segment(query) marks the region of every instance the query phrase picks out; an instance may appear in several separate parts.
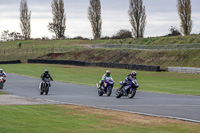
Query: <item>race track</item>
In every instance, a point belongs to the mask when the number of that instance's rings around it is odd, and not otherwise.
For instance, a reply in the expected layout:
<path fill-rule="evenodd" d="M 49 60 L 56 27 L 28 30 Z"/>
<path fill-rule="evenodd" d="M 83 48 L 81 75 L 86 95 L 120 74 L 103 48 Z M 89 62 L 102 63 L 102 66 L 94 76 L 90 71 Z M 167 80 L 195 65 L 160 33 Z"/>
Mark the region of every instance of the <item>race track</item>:
<path fill-rule="evenodd" d="M 190 121 L 196 122 L 200 123 L 200 97 L 198 96 L 179 95 L 169 94 L 152 93 L 146 92 L 137 91 L 136 95 L 132 100 L 126 97 L 122 97 L 119 99 L 115 98 L 115 88 L 112 94 L 109 98 L 105 95 L 101 97 L 98 96 L 96 87 L 89 86 L 79 85 L 68 83 L 59 82 L 55 81 L 51 82 L 52 86 L 50 90 L 48 95 L 40 95 L 38 87 L 40 80 L 38 79 L 17 75 L 11 74 L 7 74 L 7 81 L 4 89 L 1 91 L 15 95 L 27 97 L 32 98 L 36 98 L 56 101 L 63 104 L 69 104 L 84 105 L 99 108 L 103 108 L 121 111 L 131 112 L 140 114 L 172 118 Z"/>

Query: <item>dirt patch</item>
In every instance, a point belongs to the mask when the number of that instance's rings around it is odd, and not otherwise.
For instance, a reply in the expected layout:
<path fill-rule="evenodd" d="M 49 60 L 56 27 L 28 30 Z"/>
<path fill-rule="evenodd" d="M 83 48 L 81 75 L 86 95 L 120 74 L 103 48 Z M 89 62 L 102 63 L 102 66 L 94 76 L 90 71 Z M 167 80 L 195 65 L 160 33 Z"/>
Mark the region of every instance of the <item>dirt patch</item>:
<path fill-rule="evenodd" d="M 116 111 L 105 109 L 99 109 L 91 107 L 86 106 L 70 105 L 56 105 L 59 106 L 65 107 L 68 109 L 76 110 L 80 112 L 82 113 L 80 114 L 95 114 L 110 118 L 109 120 L 105 120 L 108 121 L 105 123 L 111 123 L 119 125 L 123 125 L 129 123 L 137 123 L 144 124 L 150 126 L 160 125 L 168 123 L 168 124 L 172 124 L 176 123 L 187 125 L 200 125 L 200 123 L 196 123 L 179 120 L 173 119 L 164 118 L 148 116 L 141 115 L 132 113 Z"/>

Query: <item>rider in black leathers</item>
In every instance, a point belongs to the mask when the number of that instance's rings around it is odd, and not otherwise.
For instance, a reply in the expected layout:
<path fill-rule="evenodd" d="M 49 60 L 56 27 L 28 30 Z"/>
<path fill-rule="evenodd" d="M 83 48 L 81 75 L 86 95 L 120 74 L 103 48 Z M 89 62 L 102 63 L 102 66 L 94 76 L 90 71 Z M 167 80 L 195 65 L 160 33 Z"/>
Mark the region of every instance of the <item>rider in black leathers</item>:
<path fill-rule="evenodd" d="M 137 81 L 136 76 L 137 75 L 136 71 L 132 71 L 131 74 L 128 74 L 123 82 L 123 84 L 119 89 L 121 90 L 126 84 L 131 82 L 136 79 Z"/>
<path fill-rule="evenodd" d="M 45 79 L 51 79 L 49 80 L 53 81 L 53 79 L 49 73 L 49 72 L 46 68 L 45 73 L 44 72 L 41 76 L 42 81 L 45 82 Z M 49 84 L 49 88 L 51 86 L 50 82 Z M 42 85 L 43 84 L 41 84 L 40 89 Z"/>

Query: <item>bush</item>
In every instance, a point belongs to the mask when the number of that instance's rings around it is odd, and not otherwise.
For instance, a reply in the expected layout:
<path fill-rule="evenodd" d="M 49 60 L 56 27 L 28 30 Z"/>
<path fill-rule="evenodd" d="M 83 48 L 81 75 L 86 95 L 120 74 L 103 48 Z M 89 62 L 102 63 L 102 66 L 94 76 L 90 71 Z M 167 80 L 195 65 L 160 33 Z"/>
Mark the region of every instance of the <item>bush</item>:
<path fill-rule="evenodd" d="M 133 37 L 131 31 L 123 29 L 121 30 L 120 30 L 111 38 L 114 39 L 123 39 L 132 38 Z"/>
<path fill-rule="evenodd" d="M 78 36 L 71 39 L 78 40 L 90 40 L 87 38 L 85 38 L 81 36 Z"/>
<path fill-rule="evenodd" d="M 178 36 L 182 35 L 178 29 L 176 27 L 172 26 L 171 27 L 169 30 L 170 30 L 170 33 L 167 35 L 165 36 Z"/>

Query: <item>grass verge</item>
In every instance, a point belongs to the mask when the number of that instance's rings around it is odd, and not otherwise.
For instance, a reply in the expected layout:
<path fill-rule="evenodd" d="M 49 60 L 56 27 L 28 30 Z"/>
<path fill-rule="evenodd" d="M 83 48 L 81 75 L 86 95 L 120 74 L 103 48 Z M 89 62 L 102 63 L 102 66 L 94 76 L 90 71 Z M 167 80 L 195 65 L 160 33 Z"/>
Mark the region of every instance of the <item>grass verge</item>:
<path fill-rule="evenodd" d="M 100 80 L 102 76 L 108 68 L 92 67 L 83 67 L 64 65 L 60 65 L 34 64 L 11 64 L 7 65 L 0 65 L 0 67 L 4 69 L 6 71 L 5 72 L 17 74 L 24 75 L 37 78 L 40 78 L 40 76 L 44 71 L 45 69 L 49 69 L 50 73 L 54 79 L 55 80 L 59 81 L 72 83 L 86 85 L 95 86 L 96 83 Z M 192 74 L 175 73 L 163 72 L 156 72 L 136 71 L 138 72 L 137 76 L 138 82 L 140 85 L 139 90 L 153 92 L 176 94 L 195 95 L 200 96 L 200 92 L 199 85 L 200 75 Z M 120 86 L 118 82 L 119 81 L 123 81 L 127 74 L 128 74 L 132 71 L 130 70 L 109 68 L 115 81 L 115 88 L 121 87 Z"/>
<path fill-rule="evenodd" d="M 5 93 L 0 91 L 0 95 L 3 95 L 7 93 Z"/>
<path fill-rule="evenodd" d="M 0 106 L 0 112 L 4 115 L 0 115 L 0 131 L 3 133 L 21 133 L 25 132 L 32 133 L 64 133 L 68 132 L 73 133 L 80 133 L 78 132 L 87 133 L 123 133 L 157 133 L 163 132 L 166 133 L 196 133 L 200 131 L 200 127 L 198 123 L 185 122 L 178 120 L 174 120 L 162 118 L 151 117 L 119 112 L 100 109 L 96 109 L 88 107 L 68 105 L 33 105 L 23 106 Z"/>

